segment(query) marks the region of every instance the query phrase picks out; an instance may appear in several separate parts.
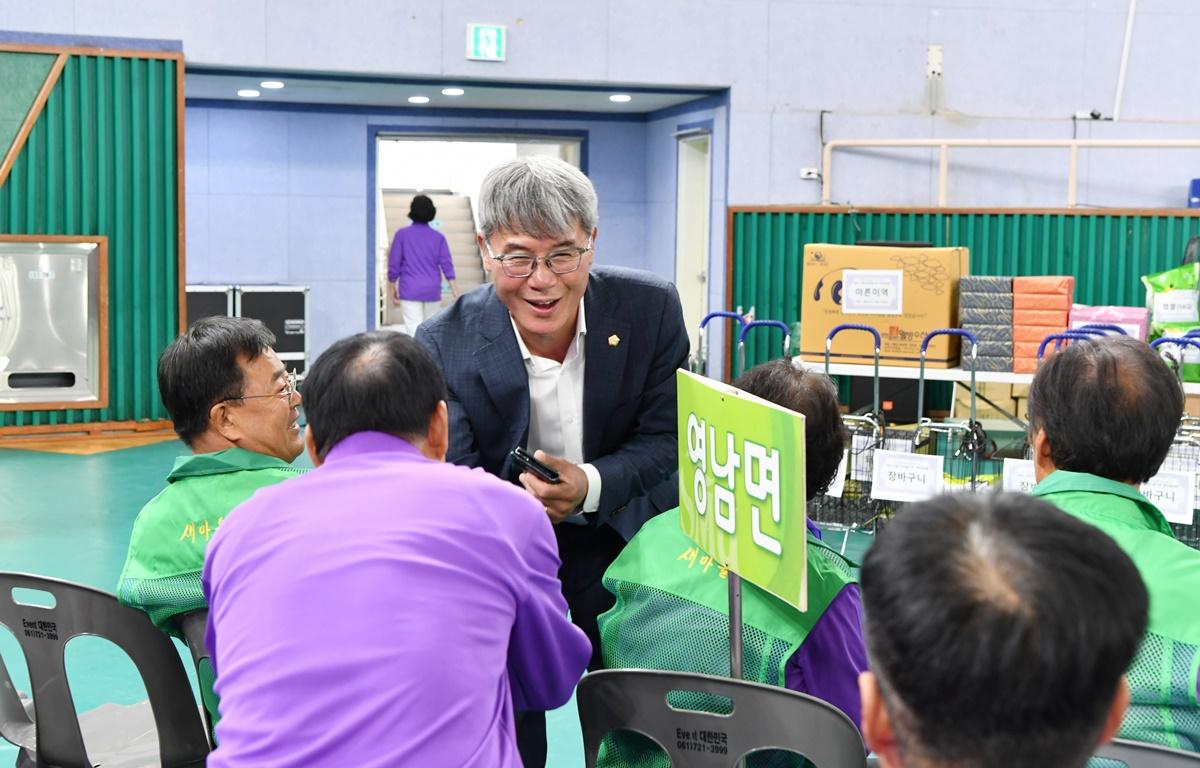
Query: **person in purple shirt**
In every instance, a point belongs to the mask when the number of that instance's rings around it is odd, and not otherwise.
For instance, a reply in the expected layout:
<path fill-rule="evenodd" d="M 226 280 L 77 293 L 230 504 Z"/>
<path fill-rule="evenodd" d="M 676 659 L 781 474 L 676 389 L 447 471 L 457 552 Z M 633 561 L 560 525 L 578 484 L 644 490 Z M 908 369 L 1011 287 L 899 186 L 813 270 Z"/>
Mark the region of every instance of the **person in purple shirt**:
<path fill-rule="evenodd" d="M 304 442 L 316 470 L 258 493 L 227 516 L 209 545 L 203 576 L 204 591 L 210 607 L 207 642 L 217 676 L 221 716 L 209 768 L 284 766 L 439 766 L 520 767 L 512 708 L 550 709 L 567 702 L 592 653 L 587 636 L 569 622 L 557 575 L 559 562 L 552 526 L 540 503 L 523 490 L 482 471 L 444 463 L 448 428 L 445 381 L 432 358 L 414 339 L 400 333 L 361 333 L 335 343 L 312 365 L 303 390 L 308 421 Z"/>
<path fill-rule="evenodd" d="M 678 508 L 658 515 L 645 524 L 605 573 L 604 584 L 616 597 L 616 606 L 599 618 L 602 652 L 606 668 L 642 668 L 729 675 L 728 585 L 723 570 L 682 533 Z M 862 713 L 857 676 L 867 669 L 860 591 L 849 562 L 820 541 L 821 531 L 810 520 L 807 555 L 808 611 L 803 613 L 746 581 L 742 585 L 745 678 L 813 695 L 838 707 L 857 727 Z M 787 360 L 775 360 L 751 369 L 736 380 L 733 386 L 805 416 L 805 476 L 808 499 L 824 493 L 839 468 L 847 440 L 833 383 L 827 376 L 795 367 Z M 598 765 L 658 766 L 666 756 L 623 734 L 605 738 Z M 778 754 L 752 759 L 750 765 L 775 765 Z M 673 503 L 677 504 L 679 482 L 675 481 Z M 666 487 L 663 491 L 656 504 L 667 500 Z"/>
<path fill-rule="evenodd" d="M 439 310 L 441 298 L 441 279 L 444 274 L 456 299 L 459 294 L 450 250 L 445 236 L 428 224 L 436 217 L 436 207 L 427 195 L 415 195 L 407 217 L 414 223 L 397 231 L 390 247 L 388 259 L 388 279 L 392 286 L 393 301 L 399 304 L 407 334 L 414 335 L 419 324 Z"/>

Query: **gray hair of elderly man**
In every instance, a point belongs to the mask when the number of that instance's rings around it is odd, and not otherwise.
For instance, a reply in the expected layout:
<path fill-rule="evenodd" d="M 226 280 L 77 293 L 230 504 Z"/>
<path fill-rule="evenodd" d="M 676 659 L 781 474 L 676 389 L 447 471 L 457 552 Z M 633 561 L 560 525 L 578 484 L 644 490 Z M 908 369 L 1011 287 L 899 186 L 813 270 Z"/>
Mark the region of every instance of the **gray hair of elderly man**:
<path fill-rule="evenodd" d="M 572 232 L 577 226 L 590 235 L 598 220 L 598 205 L 595 190 L 589 179 L 578 169 L 566 162 L 553 157 L 534 155 L 519 158 L 492 169 L 482 181 L 479 202 L 479 230 L 485 239 L 502 230 L 540 238 L 559 237 Z"/>

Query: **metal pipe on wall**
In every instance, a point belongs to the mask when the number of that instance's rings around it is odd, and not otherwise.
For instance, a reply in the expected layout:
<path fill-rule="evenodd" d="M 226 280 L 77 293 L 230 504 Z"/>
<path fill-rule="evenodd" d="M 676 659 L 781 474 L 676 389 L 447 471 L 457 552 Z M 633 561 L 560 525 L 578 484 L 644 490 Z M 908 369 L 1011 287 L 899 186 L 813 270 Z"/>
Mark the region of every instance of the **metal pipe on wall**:
<path fill-rule="evenodd" d="M 1130 0 L 1128 9 L 1126 27 L 1122 52 L 1119 69 L 1114 105 L 1112 112 L 1112 118 L 1114 122 L 1119 120 L 1131 44 L 1134 20 L 1136 12 L 1137 0 Z"/>

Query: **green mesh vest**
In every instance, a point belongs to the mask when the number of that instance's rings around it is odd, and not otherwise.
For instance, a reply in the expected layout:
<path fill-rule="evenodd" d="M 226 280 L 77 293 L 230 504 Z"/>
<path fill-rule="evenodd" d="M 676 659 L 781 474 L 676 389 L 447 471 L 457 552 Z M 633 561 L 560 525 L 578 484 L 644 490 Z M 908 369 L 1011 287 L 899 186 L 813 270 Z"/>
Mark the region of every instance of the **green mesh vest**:
<path fill-rule="evenodd" d="M 723 676 L 729 675 L 728 574 L 682 533 L 678 508 L 662 513 L 646 523 L 605 573 L 604 586 L 617 597 L 614 607 L 599 617 L 602 652 L 606 668 L 638 668 L 693 672 Z M 745 679 L 783 687 L 786 664 L 837 594 L 847 585 L 855 582 L 849 562 L 810 535 L 808 550 L 808 611 L 803 613 L 753 585 L 743 582 L 743 666 Z M 597 765 L 606 768 L 656 768 L 669 765 L 664 754 L 645 740 L 633 734 L 620 733 L 605 737 Z M 672 697 L 672 705 L 705 711 L 720 711 L 719 705 L 698 695 Z M 803 764 L 799 758 L 778 755 L 749 762 L 751 766 Z"/>
<path fill-rule="evenodd" d="M 1151 599 L 1148 631 L 1127 674 L 1133 696 L 1118 736 L 1200 753 L 1200 703 L 1197 698 L 1197 681 L 1200 674 L 1200 553 L 1177 541 L 1162 514 L 1133 487 L 1092 475 L 1058 470 L 1047 477 L 1031 492 L 1078 518 L 1102 529 L 1112 537 L 1138 567 Z"/>
<path fill-rule="evenodd" d="M 144 611 L 160 630 L 176 637 L 182 637 L 173 616 L 207 607 L 202 590 L 201 577 L 207 544 L 226 515 L 258 490 L 302 473 L 279 459 L 235 448 L 216 452 L 179 457 L 167 479 L 169 485 L 142 508 L 135 520 L 126 561 L 115 594 L 122 604 Z M 210 662 L 202 662 L 198 671 L 201 696 L 214 724 L 219 720 L 218 703 L 212 688 L 214 679 Z"/>

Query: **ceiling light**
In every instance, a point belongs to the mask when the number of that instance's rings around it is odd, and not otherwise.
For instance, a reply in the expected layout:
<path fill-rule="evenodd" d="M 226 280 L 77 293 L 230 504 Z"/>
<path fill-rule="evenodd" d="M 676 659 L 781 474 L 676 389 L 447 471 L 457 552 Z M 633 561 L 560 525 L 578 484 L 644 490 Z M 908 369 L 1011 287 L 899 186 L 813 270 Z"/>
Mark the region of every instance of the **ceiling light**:
<path fill-rule="evenodd" d="M 430 101 L 429 97 L 420 95 L 408 97 L 407 102 L 414 104 L 425 104 Z"/>
<path fill-rule="evenodd" d="M 241 89 L 237 91 L 237 96 L 244 98 L 255 98 L 260 96 L 260 91 L 255 89 Z"/>
<path fill-rule="evenodd" d="M 265 89 L 281 89 L 285 87 L 284 82 L 276 80 L 261 81 L 260 86 Z"/>
<path fill-rule="evenodd" d="M 465 91 L 461 88 L 452 87 L 448 87 L 441 90 L 442 95 L 449 96 L 460 96 L 464 95 Z"/>
<path fill-rule="evenodd" d="M 627 94 L 613 94 L 609 96 L 609 101 L 617 103 L 626 103 L 631 101 L 632 97 Z"/>

